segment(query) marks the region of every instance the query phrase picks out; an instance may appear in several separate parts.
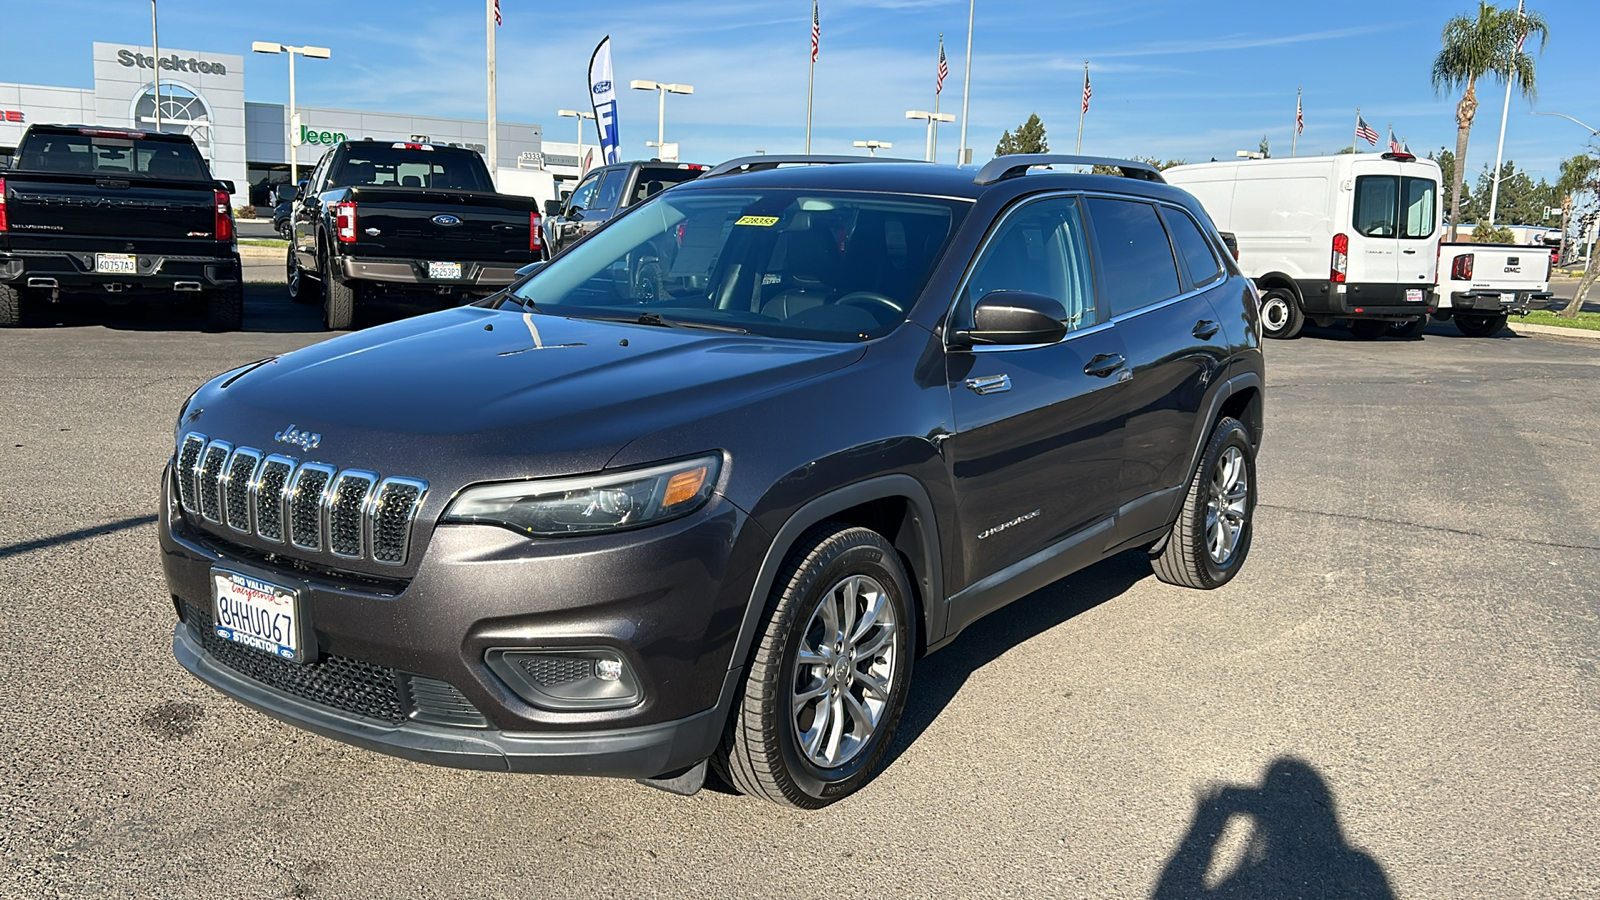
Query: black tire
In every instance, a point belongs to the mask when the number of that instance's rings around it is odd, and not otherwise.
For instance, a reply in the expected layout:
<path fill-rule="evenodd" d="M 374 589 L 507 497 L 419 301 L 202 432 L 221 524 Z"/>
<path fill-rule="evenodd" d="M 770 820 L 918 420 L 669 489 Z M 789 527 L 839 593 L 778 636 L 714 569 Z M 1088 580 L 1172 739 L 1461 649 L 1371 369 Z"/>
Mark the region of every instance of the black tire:
<path fill-rule="evenodd" d="M 1499 333 L 1505 326 L 1508 318 L 1506 314 L 1490 315 L 1459 315 L 1454 316 L 1456 327 L 1464 335 L 1470 337 L 1490 337 Z"/>
<path fill-rule="evenodd" d="M 1298 337 L 1305 323 L 1305 316 L 1294 293 L 1286 288 L 1276 288 L 1268 291 L 1262 298 L 1260 312 L 1263 335 L 1268 338 L 1288 340 Z"/>
<path fill-rule="evenodd" d="M 333 276 L 331 266 L 325 263 L 322 273 L 322 290 L 324 297 L 324 326 L 327 331 L 349 330 L 353 322 L 358 290 L 355 285 L 342 282 Z"/>
<path fill-rule="evenodd" d="M 1350 330 L 1357 339 L 1367 341 L 1376 340 L 1382 337 L 1389 330 L 1390 324 L 1384 320 L 1364 319 L 1358 319 L 1350 321 Z"/>
<path fill-rule="evenodd" d="M 1403 323 L 1391 323 L 1388 330 L 1389 336 L 1401 339 L 1415 339 L 1421 337 L 1428 323 L 1428 316 L 1423 315 Z"/>
<path fill-rule="evenodd" d="M 790 554 L 770 594 L 740 697 L 731 713 L 724 738 L 711 762 L 722 779 L 739 792 L 789 806 L 813 810 L 849 796 L 872 779 L 880 768 L 905 705 L 916 645 L 910 585 L 897 553 L 883 537 L 869 529 L 825 522 L 804 535 Z M 835 609 L 873 608 L 872 596 L 895 618 L 888 624 L 875 614 L 873 628 L 858 635 L 862 657 L 846 641 L 847 653 L 801 669 L 799 652 L 803 642 L 829 653 L 827 625 L 818 621 L 825 600 Z M 862 723 L 855 710 L 867 711 L 868 695 L 877 696 L 858 676 L 874 681 L 884 688 L 876 726 L 831 768 L 818 765 L 802 745 L 802 720 L 817 727 L 817 750 L 831 756 L 825 745 L 844 750 L 843 722 L 850 721 L 852 731 Z M 847 585 L 858 576 L 877 586 L 864 594 L 847 594 Z M 799 681 L 803 674 L 815 698 L 795 706 Z M 841 724 L 833 737 L 828 737 L 830 716 L 822 715 L 825 704 Z M 880 670 L 888 653 L 888 671 Z"/>
<path fill-rule="evenodd" d="M 1253 515 L 1257 499 L 1254 444 L 1246 427 L 1237 419 L 1224 418 L 1218 422 L 1209 439 L 1188 488 L 1182 508 L 1165 542 L 1152 553 L 1152 566 L 1158 579 L 1168 584 L 1204 590 L 1216 589 L 1231 580 L 1243 566 L 1253 539 Z M 1208 520 L 1215 504 L 1232 507 L 1231 513 L 1223 516 L 1221 537 L 1232 546 L 1219 560 L 1211 545 L 1213 526 Z M 1241 466 L 1244 483 L 1241 497 L 1231 479 L 1230 463 Z M 1229 541 L 1228 522 L 1237 523 L 1237 538 Z"/>
<path fill-rule="evenodd" d="M 242 325 L 243 301 L 243 286 L 236 285 L 208 292 L 206 299 L 204 330 L 212 332 L 238 331 Z"/>
<path fill-rule="evenodd" d="M 0 284 L 0 327 L 17 327 L 23 324 L 24 306 L 24 288 Z"/>
<path fill-rule="evenodd" d="M 291 245 L 286 254 L 286 275 L 288 294 L 292 302 L 299 304 L 308 304 L 317 302 L 320 298 L 320 282 L 315 279 L 307 278 L 298 263 L 294 249 Z"/>

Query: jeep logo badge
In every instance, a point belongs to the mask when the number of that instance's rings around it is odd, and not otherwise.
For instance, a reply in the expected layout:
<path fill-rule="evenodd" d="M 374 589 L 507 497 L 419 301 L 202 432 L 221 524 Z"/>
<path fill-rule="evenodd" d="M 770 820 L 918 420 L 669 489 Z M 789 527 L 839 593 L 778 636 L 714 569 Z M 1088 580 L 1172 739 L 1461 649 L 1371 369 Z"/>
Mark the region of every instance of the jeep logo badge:
<path fill-rule="evenodd" d="M 442 214 L 433 217 L 432 220 L 435 224 L 446 227 L 451 227 L 459 225 L 461 221 L 458 217 L 447 214 Z"/>
<path fill-rule="evenodd" d="M 296 425 L 292 424 L 285 429 L 275 434 L 274 439 L 279 442 L 300 446 L 304 451 L 309 451 L 319 446 L 321 438 L 321 434 L 298 430 Z"/>

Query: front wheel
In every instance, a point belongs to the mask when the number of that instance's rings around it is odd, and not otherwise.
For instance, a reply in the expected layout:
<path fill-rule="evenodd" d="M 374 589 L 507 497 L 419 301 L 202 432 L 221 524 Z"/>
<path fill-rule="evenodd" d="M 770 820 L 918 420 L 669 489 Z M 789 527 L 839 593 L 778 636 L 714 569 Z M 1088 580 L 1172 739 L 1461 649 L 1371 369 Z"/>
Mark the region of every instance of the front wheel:
<path fill-rule="evenodd" d="M 1217 423 L 1193 476 L 1179 515 L 1162 547 L 1152 554 L 1152 566 L 1158 579 L 1169 584 L 1205 590 L 1218 588 L 1232 579 L 1241 568 L 1251 546 L 1253 531 L 1253 512 L 1256 506 L 1255 449 L 1248 430 L 1238 419 L 1224 418 Z"/>
<path fill-rule="evenodd" d="M 1490 337 L 1496 335 L 1505 327 L 1508 315 L 1500 314 L 1487 316 L 1475 315 L 1455 315 L 1455 325 L 1463 335 L 1470 337 Z"/>
<path fill-rule="evenodd" d="M 1275 288 L 1264 295 L 1261 301 L 1260 315 L 1262 324 L 1262 332 L 1265 337 L 1277 339 L 1292 339 L 1299 335 L 1304 325 L 1305 317 L 1293 292 L 1283 288 Z"/>
<path fill-rule="evenodd" d="M 726 782 L 742 793 L 798 808 L 817 809 L 846 797 L 868 782 L 881 766 L 906 702 L 915 650 L 913 612 L 909 582 L 895 550 L 881 535 L 864 528 L 828 523 L 811 530 L 793 550 L 773 590 L 743 690 L 713 764 Z"/>

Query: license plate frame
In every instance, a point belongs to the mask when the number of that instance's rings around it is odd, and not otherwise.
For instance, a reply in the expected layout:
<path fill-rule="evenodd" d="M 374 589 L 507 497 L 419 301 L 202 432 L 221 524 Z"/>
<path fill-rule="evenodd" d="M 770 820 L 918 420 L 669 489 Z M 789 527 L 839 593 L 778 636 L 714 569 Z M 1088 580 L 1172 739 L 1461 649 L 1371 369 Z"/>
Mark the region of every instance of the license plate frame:
<path fill-rule="evenodd" d="M 463 276 L 463 268 L 460 262 L 428 261 L 428 278 L 435 280 L 460 280 Z"/>
<path fill-rule="evenodd" d="M 1423 289 L 1417 288 L 1406 289 L 1405 297 L 1406 303 L 1422 303 L 1425 299 L 1425 293 Z"/>
<path fill-rule="evenodd" d="M 95 270 L 97 274 L 137 274 L 137 259 L 135 254 L 123 254 L 95 253 Z"/>
<path fill-rule="evenodd" d="M 278 659 L 299 663 L 308 661 L 305 621 L 298 590 L 249 574 L 221 567 L 212 567 L 210 574 L 213 631 L 218 638 L 231 641 Z M 225 609 L 224 599 L 230 601 Z"/>

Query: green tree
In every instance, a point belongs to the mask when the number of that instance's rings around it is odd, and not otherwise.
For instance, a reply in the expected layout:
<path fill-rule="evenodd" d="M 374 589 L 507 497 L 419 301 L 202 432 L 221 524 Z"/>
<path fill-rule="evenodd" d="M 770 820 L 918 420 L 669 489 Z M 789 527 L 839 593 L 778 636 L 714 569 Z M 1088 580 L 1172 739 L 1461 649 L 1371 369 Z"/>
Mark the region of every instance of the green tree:
<path fill-rule="evenodd" d="M 1133 156 L 1129 159 L 1147 164 L 1160 171 L 1186 164 L 1186 159 L 1163 160 L 1157 157 Z M 1115 167 L 1095 165 L 1091 170 L 1092 174 L 1120 175 L 1120 169 Z"/>
<path fill-rule="evenodd" d="M 1562 210 L 1562 245 L 1560 253 L 1563 262 L 1573 255 L 1567 245 L 1567 232 L 1577 195 L 1589 194 L 1589 215 L 1593 215 L 1594 206 L 1600 205 L 1600 159 L 1586 154 L 1581 154 L 1562 161 L 1560 168 L 1561 174 L 1555 186 Z M 1594 251 L 1591 247 L 1589 264 L 1573 302 L 1559 313 L 1566 317 L 1575 319 L 1600 269 L 1593 262 Z"/>
<path fill-rule="evenodd" d="M 1541 49 L 1548 36 L 1548 26 L 1540 14 L 1527 9 L 1521 16 L 1514 10 L 1503 10 L 1481 0 L 1476 17 L 1466 15 L 1454 17 L 1446 23 L 1441 36 L 1442 46 L 1432 65 L 1432 80 L 1437 93 L 1463 91 L 1455 113 L 1458 130 L 1455 154 L 1456 165 L 1450 214 L 1452 241 L 1456 236 L 1457 224 L 1461 221 L 1459 205 L 1469 135 L 1478 106 L 1476 84 L 1481 79 L 1491 76 L 1518 86 L 1525 97 L 1535 97 L 1535 75 L 1533 58 L 1521 49 L 1522 37 L 1538 35 Z"/>
<path fill-rule="evenodd" d="M 1464 183 L 1460 183 L 1455 179 L 1455 155 L 1452 150 L 1442 149 L 1429 153 L 1429 157 L 1440 165 L 1443 190 L 1443 205 L 1446 210 L 1459 211 L 1459 221 L 1471 222 L 1478 218 L 1473 194 Z M 1463 191 L 1459 205 L 1455 204 L 1455 191 L 1459 183 Z M 1454 224 L 1458 220 L 1453 213 L 1446 218 L 1448 224 Z"/>
<path fill-rule="evenodd" d="M 1258 145 L 1258 151 L 1262 154 L 1263 158 L 1270 158 L 1270 148 L 1268 138 L 1265 134 Z"/>
<path fill-rule="evenodd" d="M 1005 131 L 995 150 L 997 156 L 1003 155 L 1033 153 L 1047 153 L 1049 149 L 1045 127 L 1038 115 L 1031 113 L 1027 120 L 1017 128 L 1015 132 Z"/>
<path fill-rule="evenodd" d="M 1548 183 L 1542 180 L 1537 183 L 1524 171 L 1517 169 L 1513 161 L 1508 160 L 1502 165 L 1496 221 L 1508 225 L 1536 225 L 1544 222 L 1544 210 L 1559 203 L 1554 197 L 1555 191 Z M 1493 175 L 1490 167 L 1485 167 L 1478 178 L 1477 197 L 1489 197 L 1493 188 Z"/>

